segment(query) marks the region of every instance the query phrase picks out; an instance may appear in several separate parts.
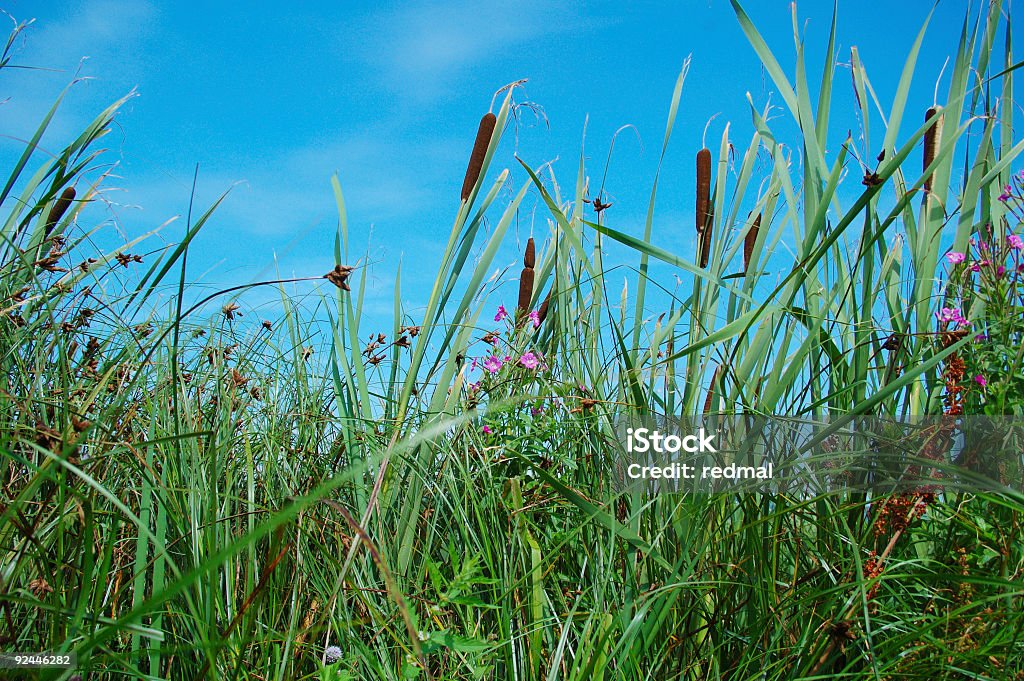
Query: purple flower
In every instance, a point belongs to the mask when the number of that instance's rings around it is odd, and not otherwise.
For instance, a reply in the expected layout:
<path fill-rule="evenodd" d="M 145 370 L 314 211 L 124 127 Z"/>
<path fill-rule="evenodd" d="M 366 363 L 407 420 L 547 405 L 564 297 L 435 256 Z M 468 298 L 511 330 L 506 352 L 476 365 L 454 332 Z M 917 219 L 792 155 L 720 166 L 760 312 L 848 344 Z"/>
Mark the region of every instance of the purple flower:
<path fill-rule="evenodd" d="M 540 319 L 538 311 L 535 310 L 530 312 L 528 316 L 532 323 L 534 329 L 539 328 L 540 324 Z"/>
<path fill-rule="evenodd" d="M 1012 187 L 1009 185 L 1005 185 L 1003 193 L 1000 194 L 998 198 L 999 201 L 1005 203 L 1011 198 Z"/>
<path fill-rule="evenodd" d="M 325 660 L 328 664 L 332 664 L 342 659 L 343 653 L 340 647 L 335 645 L 333 645 L 326 648 L 324 655 Z"/>
<path fill-rule="evenodd" d="M 996 272 L 996 276 L 997 278 L 1001 278 L 1005 275 L 1006 269 L 1003 265 L 999 265 L 997 268 Z"/>
<path fill-rule="evenodd" d="M 987 385 L 987 381 L 983 375 L 978 374 L 974 378 L 974 380 L 980 387 L 985 388 Z"/>
<path fill-rule="evenodd" d="M 987 334 L 983 333 L 980 333 L 975 336 L 974 340 L 977 342 L 982 342 L 987 340 L 988 338 Z"/>
<path fill-rule="evenodd" d="M 501 369 L 503 362 L 501 358 L 492 355 L 487 357 L 483 362 L 483 366 L 485 370 L 492 374 L 496 373 Z"/>
<path fill-rule="evenodd" d="M 493 430 L 487 425 L 482 426 L 482 431 L 485 435 L 489 435 L 493 434 Z"/>
<path fill-rule="evenodd" d="M 952 322 L 956 325 L 961 326 L 969 325 L 969 321 L 963 316 L 960 308 L 953 308 L 945 307 L 935 314 L 939 321 L 945 323 Z"/>
<path fill-rule="evenodd" d="M 478 361 L 477 358 L 473 358 L 473 359 L 471 363 L 470 371 L 475 370 L 478 365 Z"/>
<path fill-rule="evenodd" d="M 967 256 L 963 253 L 957 252 L 951 252 L 946 255 L 946 257 L 950 265 L 956 265 L 964 262 Z"/>
<path fill-rule="evenodd" d="M 497 312 L 494 318 L 494 321 L 499 322 L 507 318 L 508 314 L 506 309 L 503 305 L 499 305 Z"/>
<path fill-rule="evenodd" d="M 539 363 L 537 356 L 532 352 L 528 352 L 520 357 L 519 364 L 528 369 L 536 369 Z"/>
<path fill-rule="evenodd" d="M 531 407 L 530 412 L 533 417 L 538 417 L 544 413 L 544 407 Z"/>
<path fill-rule="evenodd" d="M 1024 249 L 1024 240 L 1019 236 L 1015 234 L 1010 234 L 1012 235 L 1008 235 L 1007 240 L 1008 244 L 1011 249 L 1018 250 Z"/>
<path fill-rule="evenodd" d="M 971 263 L 970 270 L 975 273 L 980 272 L 980 268 L 979 264 L 975 262 L 975 263 Z"/>

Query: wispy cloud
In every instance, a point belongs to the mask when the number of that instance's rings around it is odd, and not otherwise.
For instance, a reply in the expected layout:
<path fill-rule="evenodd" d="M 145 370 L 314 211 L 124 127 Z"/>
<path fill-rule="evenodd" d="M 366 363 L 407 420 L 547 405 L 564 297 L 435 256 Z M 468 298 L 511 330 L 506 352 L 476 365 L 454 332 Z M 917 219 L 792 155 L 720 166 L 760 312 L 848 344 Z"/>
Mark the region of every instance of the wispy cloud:
<path fill-rule="evenodd" d="M 375 39 L 359 41 L 364 51 L 361 56 L 370 65 L 379 69 L 393 87 L 415 94 L 436 89 L 457 80 L 469 70 L 497 57 L 507 57 L 510 49 L 528 49 L 539 41 L 570 33 L 579 33 L 606 24 L 608 20 L 588 16 L 574 3 L 545 3 L 534 0 L 522 0 L 517 3 L 458 0 L 445 3 L 412 3 L 385 10 L 371 16 L 359 33 Z"/>

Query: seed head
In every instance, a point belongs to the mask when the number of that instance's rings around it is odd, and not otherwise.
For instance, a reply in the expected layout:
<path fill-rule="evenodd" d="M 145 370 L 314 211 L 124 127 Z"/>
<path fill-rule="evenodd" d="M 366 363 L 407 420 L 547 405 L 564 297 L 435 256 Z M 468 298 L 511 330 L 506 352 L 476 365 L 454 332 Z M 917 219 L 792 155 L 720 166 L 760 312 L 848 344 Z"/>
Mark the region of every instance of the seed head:
<path fill-rule="evenodd" d="M 709 149 L 703 148 L 698 153 L 696 159 L 697 172 L 696 191 L 696 229 L 698 236 L 698 249 L 701 267 L 706 267 L 709 261 L 711 241 L 711 232 L 713 221 L 713 209 L 710 202 L 711 168 L 711 154 Z"/>
<path fill-rule="evenodd" d="M 323 276 L 339 288 L 345 291 L 351 291 L 349 286 L 347 280 L 354 268 L 337 264 L 333 270 Z"/>
<path fill-rule="evenodd" d="M 63 190 L 60 196 L 55 202 L 48 215 L 44 229 L 44 238 L 49 237 L 54 228 L 61 219 L 75 197 L 76 193 L 75 188 L 69 186 Z"/>
<path fill-rule="evenodd" d="M 480 176 L 484 160 L 496 123 L 496 116 L 489 112 L 481 118 L 476 138 L 467 169 L 461 193 L 461 199 L 464 201 L 468 199 Z"/>

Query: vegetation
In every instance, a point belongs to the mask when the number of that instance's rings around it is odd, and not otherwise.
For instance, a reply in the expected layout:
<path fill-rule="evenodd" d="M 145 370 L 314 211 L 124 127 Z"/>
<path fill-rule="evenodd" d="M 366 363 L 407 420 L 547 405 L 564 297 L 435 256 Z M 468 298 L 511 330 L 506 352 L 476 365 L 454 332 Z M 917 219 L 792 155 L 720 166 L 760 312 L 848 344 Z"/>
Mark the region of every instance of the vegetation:
<path fill-rule="evenodd" d="M 198 301 L 186 279 L 187 251 L 217 206 L 193 219 L 181 244 L 147 253 L 139 241 L 99 254 L 79 220 L 106 180 L 90 174 L 121 101 L 107 109 L 57 156 L 41 160 L 36 145 L 57 111 L 55 103 L 0 190 L 0 517 L 0 635 L 3 649 L 75 652 L 78 670 L 37 670 L 38 678 L 313 679 L 784 679 L 845 678 L 1024 679 L 1024 496 L 1018 491 L 905 493 L 873 497 L 842 490 L 809 499 L 767 495 L 640 495 L 615 492 L 613 419 L 627 413 L 699 414 L 710 411 L 817 416 L 864 414 L 1018 413 L 1023 409 L 1020 300 L 1021 179 L 1012 175 L 1024 146 L 1014 135 L 1013 62 L 1008 9 L 994 0 L 965 20 L 944 97 L 915 125 L 905 107 L 926 27 L 918 34 L 891 107 L 879 103 L 855 48 L 848 64 L 863 126 L 855 139 L 829 127 L 837 67 L 833 23 L 820 84 L 809 84 L 801 39 L 791 80 L 735 0 L 736 17 L 772 80 L 797 138 L 784 144 L 765 111 L 750 103 L 753 125 L 744 148 L 727 125 L 717 149 L 696 153 L 697 229 L 690 257 L 660 249 L 656 204 L 657 178 L 642 234 L 632 234 L 587 186 L 584 160 L 569 191 L 530 168 L 506 205 L 496 205 L 510 171 L 489 172 L 514 104 L 515 87 L 481 126 L 456 218 L 422 318 L 406 314 L 396 274 L 394 325 L 385 332 L 367 328 L 360 314 L 368 269 L 353 265 L 340 182 L 333 179 L 340 216 L 335 267 L 314 314 L 299 308 L 279 281 L 282 318 L 261 323 L 246 314 L 243 286 Z M 527 248 L 517 302 L 487 275 L 524 198 L 537 191 L 550 213 L 550 231 Z M 636 258 L 628 290 L 612 291 L 602 248 L 616 241 Z M 669 266 L 693 284 L 674 293 L 653 278 L 657 266 Z M 661 156 L 665 159 L 686 76 L 685 67 L 673 91 Z"/>

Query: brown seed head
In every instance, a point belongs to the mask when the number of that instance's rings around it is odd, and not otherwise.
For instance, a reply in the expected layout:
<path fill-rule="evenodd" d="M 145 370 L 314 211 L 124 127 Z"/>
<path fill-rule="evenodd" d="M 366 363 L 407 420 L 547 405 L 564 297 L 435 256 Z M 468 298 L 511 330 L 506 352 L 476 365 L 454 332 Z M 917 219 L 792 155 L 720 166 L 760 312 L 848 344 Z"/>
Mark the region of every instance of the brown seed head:
<path fill-rule="evenodd" d="M 940 137 L 942 120 L 941 117 L 924 134 L 923 172 L 927 171 L 927 169 L 935 159 L 937 147 Z M 925 118 L 926 123 L 930 121 L 935 115 L 940 115 L 938 107 L 932 107 L 927 110 Z M 930 192 L 932 185 L 932 175 L 930 174 L 925 177 L 924 186 L 926 192 Z"/>
<path fill-rule="evenodd" d="M 337 264 L 333 270 L 324 275 L 325 278 L 341 289 L 347 291 L 351 291 L 349 286 L 347 280 L 354 268 Z"/>
<path fill-rule="evenodd" d="M 698 153 L 696 159 L 697 172 L 696 191 L 696 229 L 698 236 L 698 249 L 700 256 L 700 267 L 706 267 L 709 259 L 711 240 L 711 229 L 713 221 L 713 215 L 710 200 L 711 172 L 711 154 L 709 149 L 703 148 Z"/>
<path fill-rule="evenodd" d="M 535 268 L 535 244 L 534 239 L 530 237 L 527 243 L 524 255 L 524 266 L 528 268 Z"/>
<path fill-rule="evenodd" d="M 538 311 L 538 321 L 542 324 L 548 313 L 549 308 L 549 304 L 554 288 L 554 283 L 544 299 Z"/>
<path fill-rule="evenodd" d="M 469 162 L 461 193 L 461 199 L 464 201 L 468 199 L 480 176 L 484 160 L 496 123 L 496 116 L 489 112 L 481 118 L 476 138 Z"/>
<path fill-rule="evenodd" d="M 744 275 L 748 271 L 753 252 L 758 237 L 762 216 L 760 212 L 755 218 L 745 237 L 744 244 Z"/>
<path fill-rule="evenodd" d="M 57 224 L 61 219 L 76 196 L 75 188 L 68 186 L 61 194 L 55 202 L 48 215 L 44 229 L 44 238 L 48 237 Z"/>

